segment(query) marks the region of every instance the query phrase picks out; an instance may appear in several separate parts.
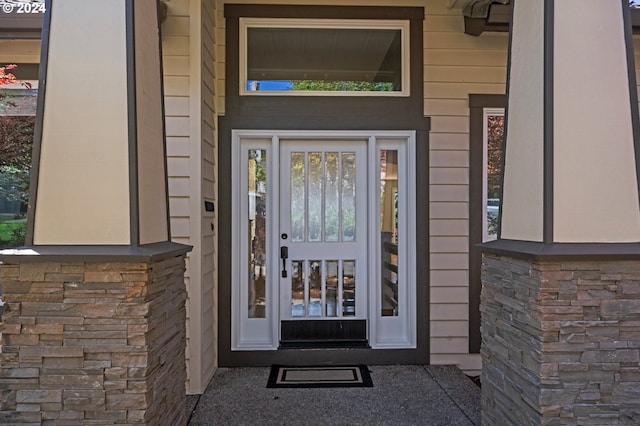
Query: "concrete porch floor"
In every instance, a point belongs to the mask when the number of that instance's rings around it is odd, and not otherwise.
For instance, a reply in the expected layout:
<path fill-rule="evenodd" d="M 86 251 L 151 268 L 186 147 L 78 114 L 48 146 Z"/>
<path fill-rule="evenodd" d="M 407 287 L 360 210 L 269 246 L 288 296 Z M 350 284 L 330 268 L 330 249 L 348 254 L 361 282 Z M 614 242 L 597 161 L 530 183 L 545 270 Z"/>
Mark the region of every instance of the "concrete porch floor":
<path fill-rule="evenodd" d="M 366 388 L 266 389 L 270 368 L 219 368 L 204 394 L 187 396 L 187 413 L 190 425 L 392 425 L 481 425 L 480 388 L 455 367 L 449 366 L 369 366 L 374 387 Z"/>

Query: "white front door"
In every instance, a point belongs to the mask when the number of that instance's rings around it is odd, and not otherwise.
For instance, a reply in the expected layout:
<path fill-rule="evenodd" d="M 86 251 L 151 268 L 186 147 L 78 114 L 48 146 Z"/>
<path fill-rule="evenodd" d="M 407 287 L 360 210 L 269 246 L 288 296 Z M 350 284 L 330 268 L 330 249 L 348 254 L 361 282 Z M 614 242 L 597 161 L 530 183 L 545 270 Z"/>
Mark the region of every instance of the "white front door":
<path fill-rule="evenodd" d="M 279 229 L 281 261 L 280 284 L 280 321 L 325 320 L 326 324 L 289 324 L 281 329 L 281 340 L 298 340 L 343 339 L 347 336 L 336 335 L 336 330 L 350 330 L 343 323 L 332 332 L 328 330 L 330 320 L 366 320 L 368 315 L 368 299 L 367 172 L 367 140 L 282 140 L 280 144 L 280 202 Z M 295 327 L 294 336 L 287 336 L 287 328 Z"/>
<path fill-rule="evenodd" d="M 284 347 L 299 347 L 328 344 L 369 345 L 373 348 L 415 348 L 415 261 L 414 216 L 415 172 L 411 162 L 415 138 L 412 132 L 273 132 L 248 130 L 234 132 L 233 230 L 232 253 L 232 350 L 272 350 Z"/>

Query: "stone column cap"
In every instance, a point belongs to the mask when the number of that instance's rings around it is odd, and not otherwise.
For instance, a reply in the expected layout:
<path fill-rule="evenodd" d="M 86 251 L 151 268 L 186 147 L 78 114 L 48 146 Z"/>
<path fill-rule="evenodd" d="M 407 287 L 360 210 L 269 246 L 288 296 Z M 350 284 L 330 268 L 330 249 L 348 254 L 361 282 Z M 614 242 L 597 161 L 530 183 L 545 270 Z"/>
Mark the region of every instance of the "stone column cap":
<path fill-rule="evenodd" d="M 640 260 L 640 242 L 636 243 L 553 243 L 547 244 L 538 242 L 502 239 L 477 245 L 483 252 L 514 257 L 531 260 L 542 260 L 546 261 L 563 260 Z"/>
<path fill-rule="evenodd" d="M 183 255 L 191 251 L 192 246 L 171 242 L 162 242 L 139 246 L 117 245 L 81 245 L 73 246 L 51 245 L 34 245 L 21 247 L 13 249 L 0 250 L 0 261 L 9 263 L 22 262 L 44 262 L 77 261 L 106 262 L 150 262 Z"/>

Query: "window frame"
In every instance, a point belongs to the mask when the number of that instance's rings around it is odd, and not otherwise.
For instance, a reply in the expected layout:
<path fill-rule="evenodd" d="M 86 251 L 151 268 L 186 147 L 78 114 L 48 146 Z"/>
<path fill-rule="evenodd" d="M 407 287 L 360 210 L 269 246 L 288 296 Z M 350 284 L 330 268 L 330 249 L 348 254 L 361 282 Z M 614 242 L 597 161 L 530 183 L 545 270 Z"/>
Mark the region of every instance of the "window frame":
<path fill-rule="evenodd" d="M 469 194 L 469 330 L 469 353 L 474 354 L 480 353 L 481 342 L 480 325 L 481 320 L 480 307 L 482 253 L 478 245 L 482 244 L 484 236 L 483 224 L 486 220 L 486 191 L 486 119 L 485 111 L 504 109 L 506 105 L 506 96 L 502 94 L 469 94 L 469 101 Z"/>
<path fill-rule="evenodd" d="M 326 19 L 304 18 L 261 18 L 239 17 L 239 96 L 246 96 L 372 96 L 395 97 L 409 97 L 411 93 L 410 80 L 411 76 L 410 71 L 410 20 L 390 19 L 386 20 L 374 19 Z M 350 29 L 401 30 L 401 84 L 402 90 L 389 92 L 375 91 L 277 91 L 271 90 L 255 91 L 247 90 L 248 37 L 247 32 L 248 28 L 285 28 L 318 29 Z"/>

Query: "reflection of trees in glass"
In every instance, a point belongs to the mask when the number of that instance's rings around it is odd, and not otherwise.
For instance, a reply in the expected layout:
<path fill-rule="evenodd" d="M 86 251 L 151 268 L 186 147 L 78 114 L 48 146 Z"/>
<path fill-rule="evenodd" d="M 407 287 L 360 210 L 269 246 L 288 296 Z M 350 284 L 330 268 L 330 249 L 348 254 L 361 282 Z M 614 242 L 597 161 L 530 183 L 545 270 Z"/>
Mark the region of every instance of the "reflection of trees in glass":
<path fill-rule="evenodd" d="M 488 118 L 487 165 L 487 198 L 498 198 L 500 194 L 501 178 L 501 171 L 503 159 L 503 146 L 504 124 L 504 116 L 489 116 Z"/>
<path fill-rule="evenodd" d="M 501 191 L 501 177 L 504 149 L 504 116 L 496 116 L 487 116 L 487 199 L 499 199 Z M 487 207 L 487 231 L 489 235 L 497 235 L 498 219 L 497 210 Z"/>
<path fill-rule="evenodd" d="M 25 229 L 26 225 L 24 217 L 28 200 L 29 182 L 34 129 L 35 125 L 35 117 L 31 116 L 11 115 L 13 116 L 0 116 L 0 209 L 0 213 L 10 213 L 0 216 L 0 248 L 18 246 L 23 245 L 25 240 Z M 30 90 L 31 85 L 25 82 L 21 82 L 9 71 L 18 68 L 14 65 L 8 65 L 0 68 L 0 87 L 19 84 Z M 7 113 L 22 113 L 15 100 L 4 91 L 0 90 L 0 108 Z"/>
<path fill-rule="evenodd" d="M 371 91 L 376 92 L 388 92 L 394 90 L 393 83 L 389 82 L 377 82 L 355 81 L 329 81 L 307 80 L 297 80 L 292 82 L 292 90 L 297 91 L 340 91 L 363 92 Z"/>
<path fill-rule="evenodd" d="M 305 154 L 300 152 L 295 152 L 291 154 L 290 165 L 291 170 L 290 174 L 291 184 L 291 237 L 293 242 L 300 242 L 305 241 L 304 235 L 305 229 L 305 200 L 306 196 L 305 185 Z"/>

